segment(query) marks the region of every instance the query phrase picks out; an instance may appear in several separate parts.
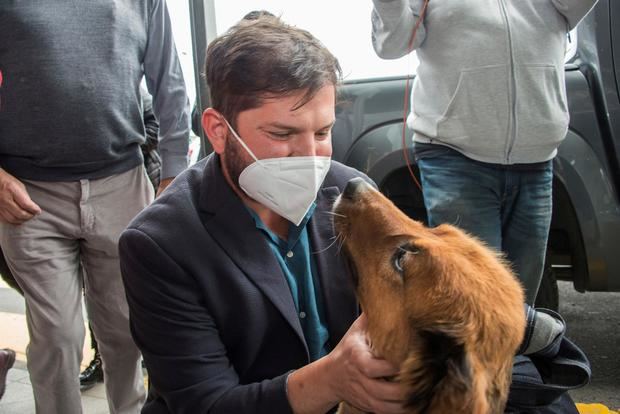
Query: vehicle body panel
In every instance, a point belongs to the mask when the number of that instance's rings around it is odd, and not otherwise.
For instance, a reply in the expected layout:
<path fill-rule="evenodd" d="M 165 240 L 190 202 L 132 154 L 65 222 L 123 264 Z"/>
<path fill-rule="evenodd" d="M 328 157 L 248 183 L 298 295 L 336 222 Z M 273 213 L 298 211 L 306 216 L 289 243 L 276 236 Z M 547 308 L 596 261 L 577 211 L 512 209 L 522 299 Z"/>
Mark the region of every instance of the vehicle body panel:
<path fill-rule="evenodd" d="M 583 21 L 578 30 L 578 55 L 566 67 L 567 96 L 571 117 L 570 128 L 554 162 L 554 209 L 549 246 L 551 264 L 558 268 L 560 277 L 573 280 L 576 290 L 620 291 L 620 206 L 618 192 L 620 185 L 618 154 L 620 147 L 620 138 L 615 132 L 620 130 L 620 104 L 616 79 L 619 69 L 612 64 L 620 60 L 620 25 L 610 25 L 610 13 L 620 14 L 618 6 L 602 0 L 592 14 Z M 346 83 L 341 89 L 341 102 L 337 110 L 337 123 L 333 132 L 334 158 L 367 173 L 396 204 L 413 217 L 419 219 L 425 218 L 421 193 L 409 175 L 403 149 L 403 127 L 406 78 L 385 78 Z M 412 161 L 412 131 L 406 129 L 404 133 L 408 157 Z M 616 53 L 611 53 L 612 44 Z"/>

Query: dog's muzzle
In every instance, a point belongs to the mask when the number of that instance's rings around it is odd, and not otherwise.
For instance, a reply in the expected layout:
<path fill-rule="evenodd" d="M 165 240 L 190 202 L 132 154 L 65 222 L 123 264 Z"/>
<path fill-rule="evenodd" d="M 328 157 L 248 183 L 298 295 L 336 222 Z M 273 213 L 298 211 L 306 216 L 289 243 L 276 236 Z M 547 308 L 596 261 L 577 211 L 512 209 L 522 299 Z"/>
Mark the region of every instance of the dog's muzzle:
<path fill-rule="evenodd" d="M 343 198 L 349 199 L 350 200 L 355 199 L 356 195 L 371 188 L 371 187 L 365 180 L 360 177 L 356 177 L 348 181 L 346 185 L 342 194 Z"/>

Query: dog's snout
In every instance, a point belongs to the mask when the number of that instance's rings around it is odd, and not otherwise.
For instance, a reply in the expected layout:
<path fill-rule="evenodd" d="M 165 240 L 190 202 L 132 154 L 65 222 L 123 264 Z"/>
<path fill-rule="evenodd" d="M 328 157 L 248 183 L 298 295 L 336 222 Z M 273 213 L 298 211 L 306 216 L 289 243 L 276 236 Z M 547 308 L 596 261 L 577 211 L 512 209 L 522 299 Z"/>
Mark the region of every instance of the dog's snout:
<path fill-rule="evenodd" d="M 367 182 L 363 178 L 357 177 L 350 180 L 347 184 L 343 192 L 343 197 L 350 199 L 354 198 L 356 194 L 368 188 L 369 186 Z"/>

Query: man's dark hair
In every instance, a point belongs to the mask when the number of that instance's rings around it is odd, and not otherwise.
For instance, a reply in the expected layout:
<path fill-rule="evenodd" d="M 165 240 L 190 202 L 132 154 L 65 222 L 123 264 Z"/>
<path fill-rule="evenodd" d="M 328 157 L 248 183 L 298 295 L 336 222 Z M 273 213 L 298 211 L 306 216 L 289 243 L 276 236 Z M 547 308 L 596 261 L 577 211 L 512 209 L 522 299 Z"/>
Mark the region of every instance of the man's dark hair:
<path fill-rule="evenodd" d="M 243 20 L 256 20 L 262 17 L 268 16 L 270 17 L 274 17 L 276 16 L 266 10 L 255 10 L 246 14 L 243 18 Z"/>
<path fill-rule="evenodd" d="M 336 86 L 341 79 L 341 68 L 336 58 L 327 50 L 323 44 L 306 31 L 286 24 L 277 17 L 263 14 L 255 19 L 244 19 L 208 45 L 205 67 L 206 76 L 211 96 L 211 106 L 223 114 L 234 126 L 239 112 L 260 106 L 265 99 L 287 96 L 304 91 L 304 97 L 297 103 L 296 108 L 303 106 L 323 87 L 330 84 Z"/>

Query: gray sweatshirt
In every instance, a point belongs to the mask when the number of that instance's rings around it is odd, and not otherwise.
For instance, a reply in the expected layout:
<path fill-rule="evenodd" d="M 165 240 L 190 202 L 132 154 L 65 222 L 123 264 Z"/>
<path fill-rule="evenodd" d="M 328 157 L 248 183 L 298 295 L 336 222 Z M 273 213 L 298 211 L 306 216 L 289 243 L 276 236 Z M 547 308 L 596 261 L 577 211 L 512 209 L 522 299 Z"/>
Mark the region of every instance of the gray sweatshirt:
<path fill-rule="evenodd" d="M 448 146 L 475 160 L 499 164 L 534 163 L 549 160 L 555 156 L 557 148 L 566 135 L 569 119 L 565 89 L 564 58 L 567 32 L 576 26 L 598 0 L 430 0 L 424 21 L 417 32 L 414 45 L 420 62 L 412 90 L 412 109 L 407 121 L 415 133 L 415 141 Z M 378 55 L 387 60 L 407 55 L 410 36 L 423 4 L 423 0 L 373 0 L 374 8 L 372 14 L 373 44 Z"/>
<path fill-rule="evenodd" d="M 184 82 L 172 35 L 170 21 L 164 0 L 92 0 L 86 1 L 64 0 L 45 1 L 23 0 L 0 0 L 0 70 L 3 74 L 0 89 L 0 168 L 21 179 L 49 181 L 70 181 L 108 176 L 129 170 L 143 162 L 139 146 L 145 139 L 139 84 L 144 74 L 149 91 L 153 96 L 154 111 L 160 123 L 160 149 L 162 160 L 162 178 L 175 176 L 186 167 L 189 132 L 189 105 Z"/>

